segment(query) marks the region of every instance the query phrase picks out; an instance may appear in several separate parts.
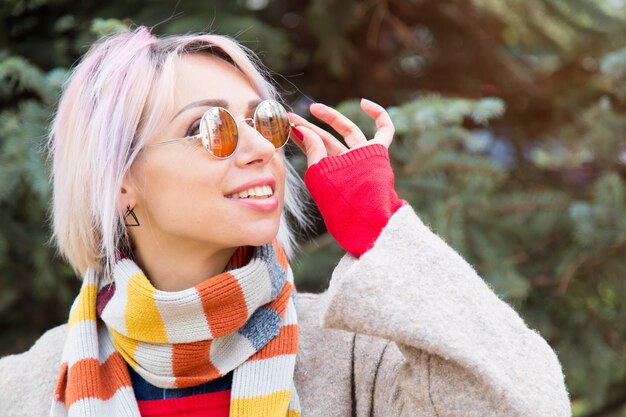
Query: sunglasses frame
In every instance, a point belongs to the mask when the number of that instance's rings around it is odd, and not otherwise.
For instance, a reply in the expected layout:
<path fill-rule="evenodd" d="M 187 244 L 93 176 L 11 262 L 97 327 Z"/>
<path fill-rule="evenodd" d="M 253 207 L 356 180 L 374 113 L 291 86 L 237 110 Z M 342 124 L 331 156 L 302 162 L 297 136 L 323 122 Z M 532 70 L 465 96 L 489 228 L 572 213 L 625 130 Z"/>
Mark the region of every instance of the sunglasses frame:
<path fill-rule="evenodd" d="M 235 147 L 232 153 L 224 157 L 217 156 L 210 150 L 208 133 L 205 135 L 200 134 L 173 139 L 163 141 L 147 145 L 145 147 L 153 147 L 182 141 L 201 140 L 206 151 L 215 158 L 220 160 L 227 159 L 234 155 L 239 145 L 239 123 L 245 122 L 259 132 L 256 128 L 256 124 L 255 120 L 257 115 L 258 109 L 265 103 L 277 103 L 281 108 L 287 112 L 286 108 L 276 100 L 268 99 L 262 101 L 256 106 L 254 114 L 252 118 L 244 118 L 237 121 L 230 111 L 224 107 L 214 106 L 207 109 L 200 120 L 202 124 L 208 113 L 214 109 L 219 109 L 225 111 L 231 118 L 235 124 L 237 139 Z M 279 147 L 275 147 L 276 150 L 280 149 L 286 145 L 289 141 L 291 130 L 296 125 L 290 122 L 288 123 L 289 129 L 285 143 Z M 271 141 L 263 136 L 266 140 Z"/>

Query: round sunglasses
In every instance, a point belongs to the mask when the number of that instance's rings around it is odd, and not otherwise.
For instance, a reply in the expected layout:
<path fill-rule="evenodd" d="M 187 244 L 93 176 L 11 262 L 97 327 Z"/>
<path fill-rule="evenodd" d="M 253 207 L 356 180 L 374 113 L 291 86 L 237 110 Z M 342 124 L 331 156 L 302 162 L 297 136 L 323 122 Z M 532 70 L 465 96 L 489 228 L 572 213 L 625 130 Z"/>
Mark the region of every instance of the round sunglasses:
<path fill-rule="evenodd" d="M 255 128 L 259 133 L 273 144 L 276 149 L 282 148 L 288 141 L 291 130 L 294 126 L 289 120 L 286 109 L 278 101 L 268 99 L 261 102 L 256 108 L 252 118 L 247 118 L 237 121 L 228 110 L 222 107 L 211 107 L 205 112 L 200 121 L 199 131 L 197 135 L 167 140 L 147 145 L 149 147 L 167 144 L 185 140 L 201 140 L 204 147 L 211 155 L 219 159 L 225 159 L 233 155 L 239 145 L 238 134 L 238 124 L 243 121 Z"/>

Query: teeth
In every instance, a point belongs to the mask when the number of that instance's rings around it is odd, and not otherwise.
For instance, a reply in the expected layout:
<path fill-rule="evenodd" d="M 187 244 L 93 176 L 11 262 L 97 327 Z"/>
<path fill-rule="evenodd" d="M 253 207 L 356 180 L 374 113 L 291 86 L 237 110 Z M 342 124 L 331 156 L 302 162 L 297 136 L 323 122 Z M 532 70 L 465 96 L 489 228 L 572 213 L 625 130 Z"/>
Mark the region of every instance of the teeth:
<path fill-rule="evenodd" d="M 260 197 L 265 197 L 272 196 L 273 194 L 271 187 L 268 185 L 253 187 L 247 190 L 227 196 L 227 197 L 232 198 L 239 198 Z"/>

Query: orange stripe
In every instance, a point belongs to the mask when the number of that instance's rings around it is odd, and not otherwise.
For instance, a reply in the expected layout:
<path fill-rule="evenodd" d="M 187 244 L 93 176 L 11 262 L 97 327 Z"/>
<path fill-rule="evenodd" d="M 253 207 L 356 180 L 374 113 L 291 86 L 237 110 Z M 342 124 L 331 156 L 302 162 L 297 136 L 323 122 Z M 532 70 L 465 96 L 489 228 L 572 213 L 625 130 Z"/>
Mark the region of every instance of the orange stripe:
<path fill-rule="evenodd" d="M 268 343 L 260 350 L 258 352 L 251 356 L 249 360 L 257 360 L 266 359 L 281 355 L 290 354 L 296 354 L 298 349 L 298 328 L 297 324 L 283 326 L 280 330 L 279 334 Z"/>
<path fill-rule="evenodd" d="M 61 402 L 65 402 L 65 391 L 67 383 L 67 376 L 68 366 L 67 362 L 63 362 L 60 367 L 59 375 L 56 386 L 54 396 L 55 400 Z"/>
<path fill-rule="evenodd" d="M 174 344 L 172 350 L 172 365 L 174 374 L 176 377 L 176 387 L 181 388 L 197 385 L 217 378 L 221 376 L 220 372 L 212 363 L 210 359 L 211 340 L 180 344 Z"/>
<path fill-rule="evenodd" d="M 102 400 L 109 400 L 119 388 L 132 385 L 126 364 L 119 353 L 115 352 L 101 365 L 98 360 L 93 358 L 80 360 L 70 367 L 67 377 L 67 386 L 65 394 L 66 400 L 66 407 L 70 407 L 75 402 L 85 398 L 98 398 Z"/>
<path fill-rule="evenodd" d="M 275 238 L 272 242 L 273 245 L 276 253 L 276 256 L 277 260 L 282 267 L 286 270 L 287 270 L 288 264 L 287 256 L 278 242 Z"/>
<path fill-rule="evenodd" d="M 221 337 L 231 333 L 238 329 L 246 322 L 248 311 L 243 292 L 237 280 L 232 274 L 225 272 L 210 279 L 195 287 L 198 292 L 201 299 L 205 315 L 211 331 L 213 338 Z"/>
<path fill-rule="evenodd" d="M 227 264 L 227 268 L 239 268 L 247 264 L 250 260 L 252 256 L 254 250 L 252 246 L 242 246 L 237 248 L 237 249 L 230 259 Z"/>

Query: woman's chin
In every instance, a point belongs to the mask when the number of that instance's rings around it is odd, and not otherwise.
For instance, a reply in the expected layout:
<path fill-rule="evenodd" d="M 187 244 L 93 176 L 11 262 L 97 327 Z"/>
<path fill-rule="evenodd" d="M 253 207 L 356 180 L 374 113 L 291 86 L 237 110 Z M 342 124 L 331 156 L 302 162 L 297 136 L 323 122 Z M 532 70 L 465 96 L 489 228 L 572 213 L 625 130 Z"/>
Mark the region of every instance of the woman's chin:
<path fill-rule="evenodd" d="M 238 246 L 260 246 L 272 242 L 277 237 L 279 229 L 280 223 L 279 219 L 271 220 L 258 222 L 247 225 L 240 225 L 241 227 L 237 234 L 236 232 L 237 237 L 234 243 Z"/>
<path fill-rule="evenodd" d="M 250 238 L 245 240 L 249 243 L 244 243 L 244 245 L 253 246 L 261 246 L 270 243 L 276 238 L 278 234 L 278 229 L 256 234 L 256 236 L 250 236 Z"/>

